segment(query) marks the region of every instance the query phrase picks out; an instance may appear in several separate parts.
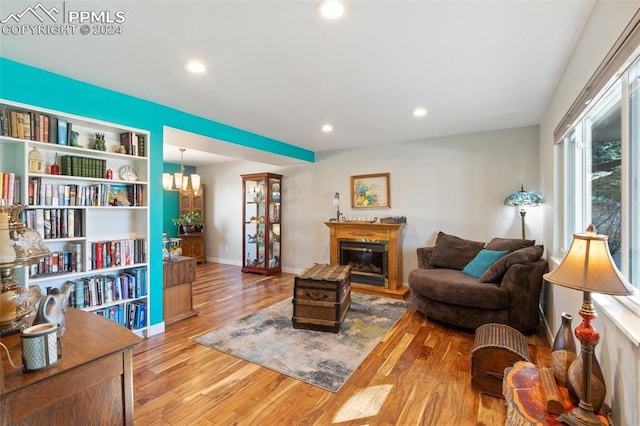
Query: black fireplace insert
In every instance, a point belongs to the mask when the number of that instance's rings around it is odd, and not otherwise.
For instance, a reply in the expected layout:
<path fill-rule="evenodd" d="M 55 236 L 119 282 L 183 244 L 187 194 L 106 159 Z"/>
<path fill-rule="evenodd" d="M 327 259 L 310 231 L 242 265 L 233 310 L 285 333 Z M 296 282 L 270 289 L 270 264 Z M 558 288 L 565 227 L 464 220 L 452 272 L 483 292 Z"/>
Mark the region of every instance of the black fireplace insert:
<path fill-rule="evenodd" d="M 356 240 L 351 239 L 347 240 L 340 240 L 340 265 L 351 265 L 351 281 L 360 283 L 386 287 L 387 283 L 388 253 L 388 242 L 380 240 L 368 240 L 362 239 Z"/>

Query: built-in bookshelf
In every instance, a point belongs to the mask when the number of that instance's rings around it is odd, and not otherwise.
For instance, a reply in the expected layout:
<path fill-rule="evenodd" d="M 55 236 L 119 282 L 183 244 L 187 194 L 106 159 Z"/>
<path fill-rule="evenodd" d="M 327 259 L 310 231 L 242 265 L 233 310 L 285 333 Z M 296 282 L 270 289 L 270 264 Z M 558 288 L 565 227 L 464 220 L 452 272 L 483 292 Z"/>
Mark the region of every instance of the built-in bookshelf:
<path fill-rule="evenodd" d="M 103 315 L 143 335 L 147 335 L 149 312 L 149 291 L 148 242 L 150 219 L 147 199 L 149 168 L 148 154 L 149 132 L 52 110 L 0 100 L 0 200 L 9 205 L 25 204 L 22 220 L 42 236 L 51 253 L 17 274 L 20 284 L 26 287 L 39 286 L 42 294 L 70 289 L 70 306 Z"/>

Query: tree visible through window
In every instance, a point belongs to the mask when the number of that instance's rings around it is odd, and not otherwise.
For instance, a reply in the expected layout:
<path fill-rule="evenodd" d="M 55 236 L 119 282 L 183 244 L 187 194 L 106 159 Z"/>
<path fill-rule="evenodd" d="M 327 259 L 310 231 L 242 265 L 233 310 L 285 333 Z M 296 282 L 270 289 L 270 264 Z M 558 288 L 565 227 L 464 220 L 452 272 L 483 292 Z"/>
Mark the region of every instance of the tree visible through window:
<path fill-rule="evenodd" d="M 616 265 L 621 269 L 621 194 L 622 162 L 621 141 L 615 141 L 601 142 L 593 144 L 592 151 L 591 196 L 591 221 L 595 226 L 598 233 L 608 235 L 609 248 Z"/>

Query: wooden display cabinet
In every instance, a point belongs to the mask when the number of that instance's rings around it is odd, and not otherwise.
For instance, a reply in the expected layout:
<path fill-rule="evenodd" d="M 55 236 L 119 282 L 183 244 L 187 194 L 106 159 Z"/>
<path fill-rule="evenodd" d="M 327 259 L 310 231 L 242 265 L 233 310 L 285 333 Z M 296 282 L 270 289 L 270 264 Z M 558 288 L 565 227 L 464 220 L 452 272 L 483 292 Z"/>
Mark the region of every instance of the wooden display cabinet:
<path fill-rule="evenodd" d="M 200 232 L 186 233 L 179 229 L 179 238 L 181 238 L 181 247 L 183 256 L 192 257 L 199 263 L 206 263 L 206 239 L 205 228 L 203 227 Z M 198 192 L 191 189 L 180 191 L 179 202 L 179 215 L 193 211 L 199 211 L 203 219 L 205 218 L 204 191 L 204 186 L 202 183 Z"/>
<path fill-rule="evenodd" d="M 281 272 L 281 191 L 282 175 L 270 173 L 259 173 L 242 175 L 243 187 L 243 264 L 242 271 L 269 275 Z"/>

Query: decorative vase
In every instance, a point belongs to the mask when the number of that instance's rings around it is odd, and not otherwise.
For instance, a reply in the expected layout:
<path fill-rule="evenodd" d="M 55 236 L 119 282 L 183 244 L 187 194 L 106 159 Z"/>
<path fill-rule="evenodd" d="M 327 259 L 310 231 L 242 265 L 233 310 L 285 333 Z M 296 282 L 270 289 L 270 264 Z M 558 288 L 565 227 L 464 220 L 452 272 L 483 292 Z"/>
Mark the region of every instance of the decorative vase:
<path fill-rule="evenodd" d="M 558 384 L 567 388 L 568 380 L 568 372 L 570 365 L 574 362 L 577 357 L 576 344 L 572 329 L 572 315 L 566 312 L 561 315 L 562 321 L 554 340 L 552 351 L 552 368 L 554 376 Z"/>
<path fill-rule="evenodd" d="M 606 387 L 604 377 L 600 366 L 594 352 L 592 355 L 591 394 L 591 403 L 595 414 L 600 410 L 606 394 Z M 583 359 L 584 355 L 582 352 L 571 365 L 568 372 L 568 386 L 571 399 L 577 405 L 584 396 L 583 383 Z"/>

